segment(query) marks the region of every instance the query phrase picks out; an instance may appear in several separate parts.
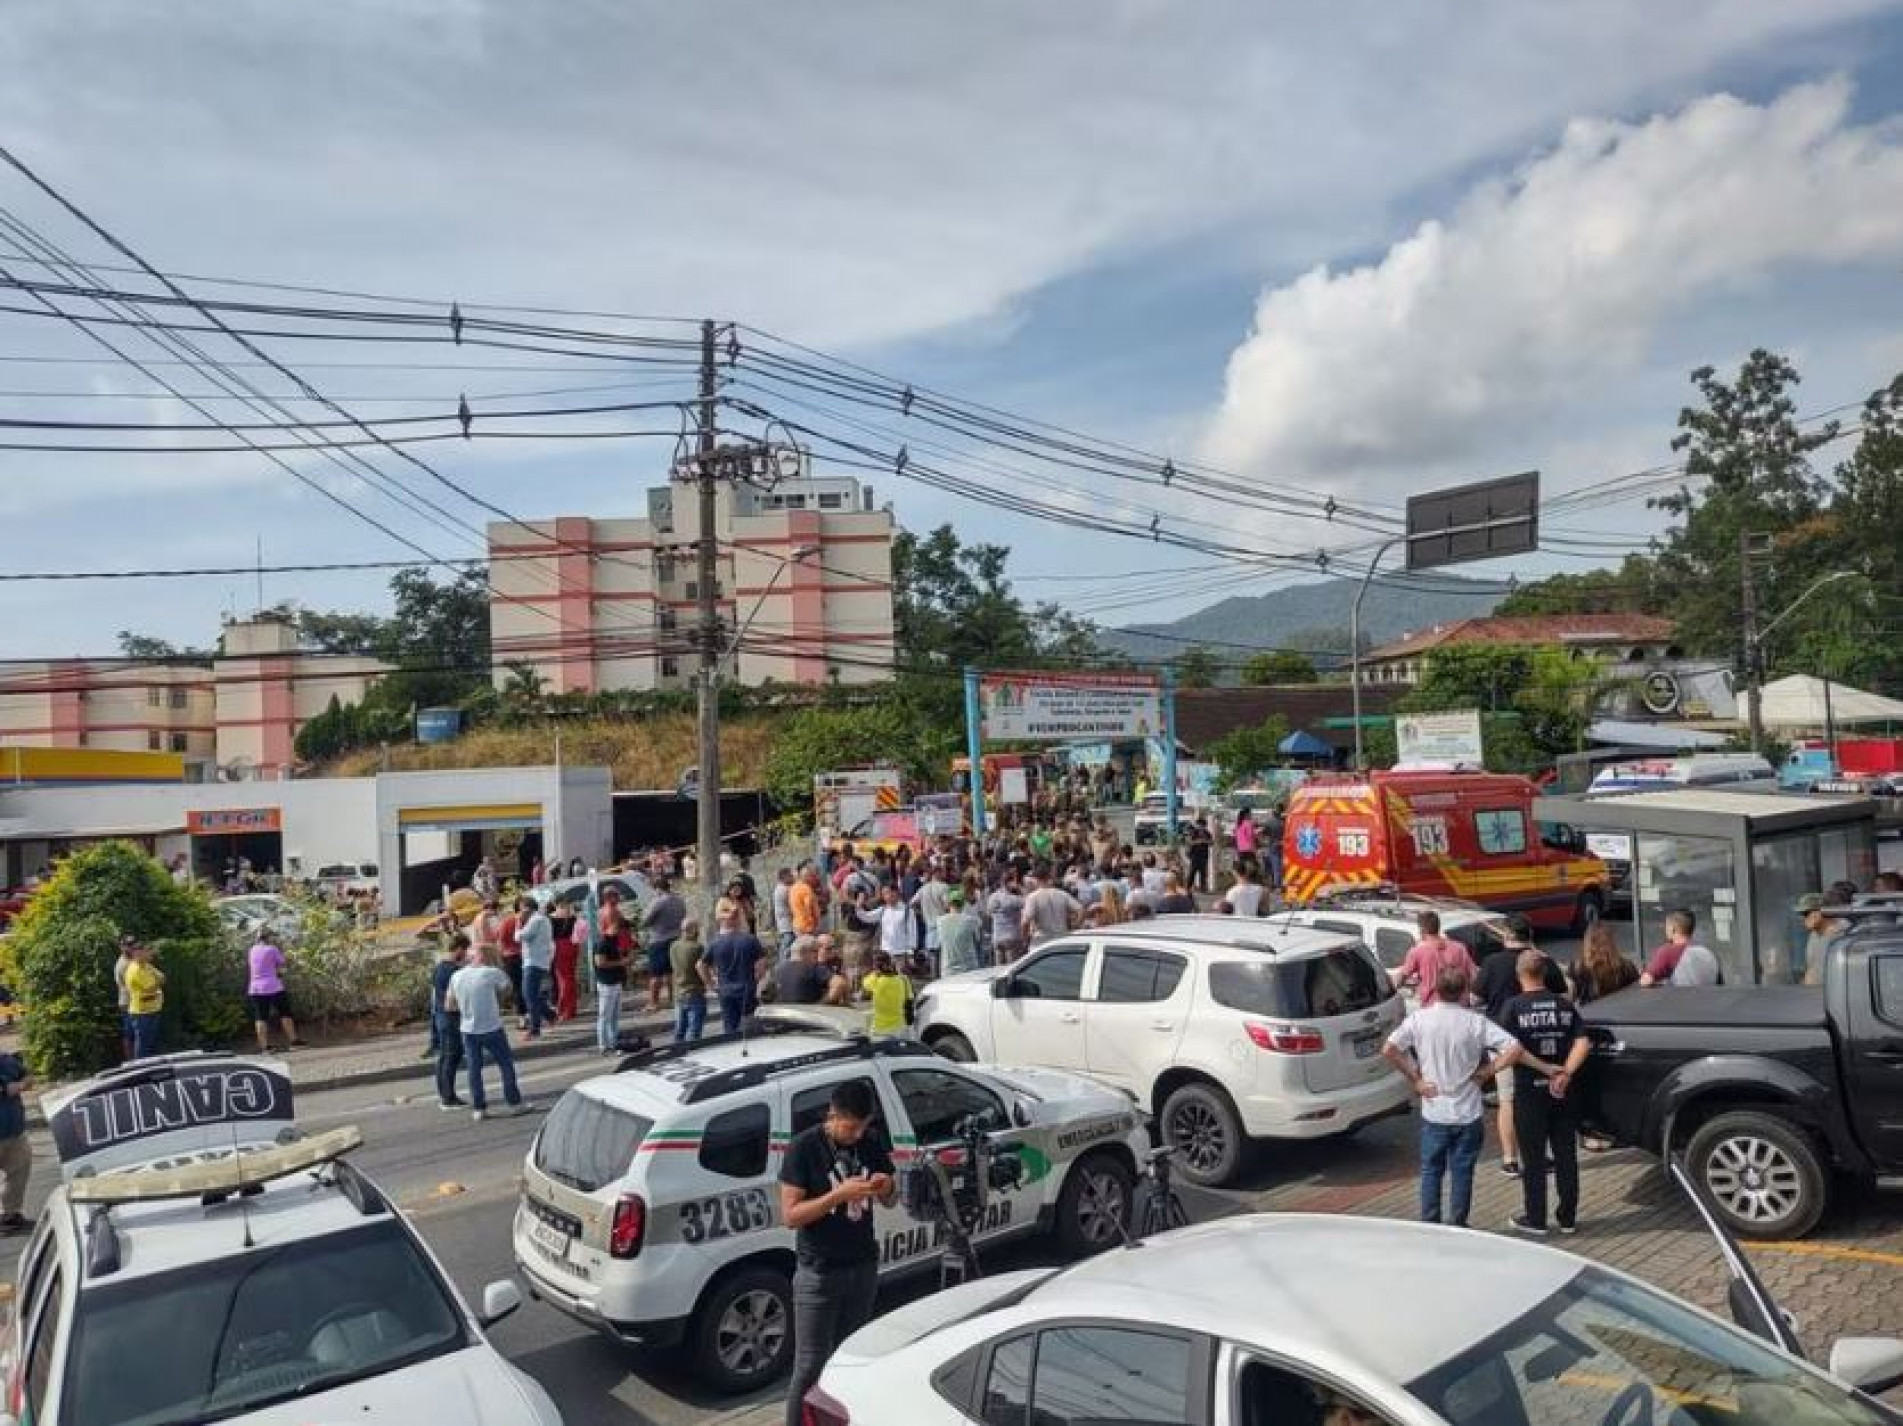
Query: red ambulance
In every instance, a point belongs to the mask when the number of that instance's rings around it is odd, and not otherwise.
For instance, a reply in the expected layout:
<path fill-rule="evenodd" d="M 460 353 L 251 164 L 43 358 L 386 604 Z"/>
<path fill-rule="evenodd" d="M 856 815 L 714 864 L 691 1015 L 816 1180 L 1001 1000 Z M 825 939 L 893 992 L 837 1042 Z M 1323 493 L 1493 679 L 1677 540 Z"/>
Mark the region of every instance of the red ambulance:
<path fill-rule="evenodd" d="M 1533 811 L 1535 784 L 1520 776 L 1473 772 L 1393 770 L 1313 779 L 1293 792 L 1288 806 L 1284 835 L 1284 894 L 1290 902 L 1304 903 L 1335 890 L 1388 885 L 1405 893 L 1458 898 L 1497 910 L 1523 912 L 1536 926 L 1581 930 L 1603 911 L 1609 899 L 1609 873 L 1599 859 L 1545 840 Z"/>

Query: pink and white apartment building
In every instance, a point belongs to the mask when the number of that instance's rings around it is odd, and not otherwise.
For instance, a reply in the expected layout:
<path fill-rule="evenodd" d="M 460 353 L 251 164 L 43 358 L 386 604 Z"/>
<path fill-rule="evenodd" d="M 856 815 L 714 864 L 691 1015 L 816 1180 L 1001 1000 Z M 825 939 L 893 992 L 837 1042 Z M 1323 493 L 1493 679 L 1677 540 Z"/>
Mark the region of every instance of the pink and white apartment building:
<path fill-rule="evenodd" d="M 345 703 L 359 700 L 386 667 L 375 660 L 318 656 L 299 649 L 295 630 L 286 619 L 262 615 L 226 624 L 219 653 L 208 666 L 73 660 L 0 665 L 0 746 L 83 748 L 180 753 L 191 763 L 212 765 L 227 778 L 269 778 L 286 775 L 295 761 L 293 746 L 297 731 L 335 696 Z"/>
<path fill-rule="evenodd" d="M 692 486 L 651 488 L 646 519 L 597 519 L 583 517 L 489 524 L 492 647 L 498 685 L 508 681 L 511 664 L 532 666 L 549 692 L 687 688 L 696 667 L 698 505 Z M 721 488 L 716 502 L 717 605 L 728 641 L 737 643 L 722 679 L 738 683 L 869 683 L 890 678 L 893 655 L 892 543 L 896 524 L 889 508 L 874 508 L 870 490 L 848 477 L 811 477 L 781 482 L 769 491 L 744 485 Z"/>

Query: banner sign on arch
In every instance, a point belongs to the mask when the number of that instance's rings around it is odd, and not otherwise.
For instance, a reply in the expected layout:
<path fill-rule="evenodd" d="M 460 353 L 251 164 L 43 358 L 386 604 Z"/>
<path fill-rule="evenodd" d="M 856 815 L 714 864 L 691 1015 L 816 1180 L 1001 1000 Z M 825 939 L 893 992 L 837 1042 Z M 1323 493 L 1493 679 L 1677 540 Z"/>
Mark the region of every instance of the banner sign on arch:
<path fill-rule="evenodd" d="M 981 737 L 986 741 L 1149 738 L 1164 731 L 1160 688 L 1155 675 L 1127 672 L 1056 673 L 1046 672 L 983 673 L 978 680 Z"/>

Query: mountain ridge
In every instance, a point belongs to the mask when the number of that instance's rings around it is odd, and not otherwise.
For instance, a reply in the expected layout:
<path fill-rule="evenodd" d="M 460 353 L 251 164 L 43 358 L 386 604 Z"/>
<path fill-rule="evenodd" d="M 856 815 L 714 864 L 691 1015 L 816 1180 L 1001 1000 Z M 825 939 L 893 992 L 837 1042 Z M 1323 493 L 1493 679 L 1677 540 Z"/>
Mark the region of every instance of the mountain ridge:
<path fill-rule="evenodd" d="M 1256 651 L 1287 647 L 1315 653 L 1318 666 L 1344 663 L 1348 657 L 1350 612 L 1360 580 L 1335 578 L 1295 585 L 1257 595 L 1230 595 L 1178 619 L 1099 631 L 1099 641 L 1106 650 L 1140 663 L 1166 663 L 1197 643 L 1207 647 L 1225 663 L 1240 663 Z M 1436 573 L 1430 587 L 1399 585 L 1378 578 L 1362 603 L 1363 649 L 1394 641 L 1404 634 L 1448 622 L 1487 615 L 1504 599 L 1496 585 Z"/>

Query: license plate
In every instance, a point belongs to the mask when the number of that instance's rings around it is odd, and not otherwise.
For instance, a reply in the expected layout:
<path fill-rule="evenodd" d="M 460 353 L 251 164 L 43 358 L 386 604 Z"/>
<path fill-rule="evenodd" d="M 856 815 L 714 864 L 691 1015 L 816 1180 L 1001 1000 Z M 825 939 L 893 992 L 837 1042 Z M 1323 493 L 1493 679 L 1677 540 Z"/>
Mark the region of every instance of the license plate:
<path fill-rule="evenodd" d="M 1378 1030 L 1354 1035 L 1351 1039 L 1356 1057 L 1362 1059 L 1371 1057 L 1378 1053 L 1385 1039 L 1383 1032 Z"/>
<path fill-rule="evenodd" d="M 531 1240 L 544 1250 L 559 1258 L 566 1258 L 571 1240 L 570 1235 L 561 1229 L 538 1218 L 530 1218 L 529 1233 Z"/>

